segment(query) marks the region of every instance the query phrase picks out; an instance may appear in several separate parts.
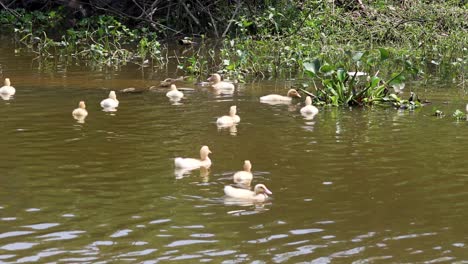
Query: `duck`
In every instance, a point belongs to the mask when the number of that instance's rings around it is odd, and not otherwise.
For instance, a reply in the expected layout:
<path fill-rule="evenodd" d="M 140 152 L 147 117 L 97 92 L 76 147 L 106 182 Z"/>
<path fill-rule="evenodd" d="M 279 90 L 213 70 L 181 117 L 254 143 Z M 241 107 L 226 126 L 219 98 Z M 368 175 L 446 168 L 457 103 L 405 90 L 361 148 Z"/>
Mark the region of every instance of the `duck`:
<path fill-rule="evenodd" d="M 170 89 L 171 90 L 166 93 L 166 96 L 173 100 L 180 100 L 185 95 L 182 92 L 177 89 L 176 85 L 172 84 L 171 83 Z"/>
<path fill-rule="evenodd" d="M 208 155 L 212 153 L 209 148 L 208 146 L 202 146 L 200 150 L 200 159 L 190 158 L 184 158 L 178 157 L 174 159 L 174 163 L 176 168 L 181 169 L 197 169 L 201 167 L 209 168 L 211 165 L 211 161 Z"/>
<path fill-rule="evenodd" d="M 250 186 L 250 184 L 253 178 L 253 175 L 251 171 L 252 166 L 250 161 L 249 160 L 245 160 L 244 162 L 243 171 L 239 171 L 237 172 L 233 175 L 233 179 L 234 183 L 239 183 L 244 184 L 248 186 Z"/>
<path fill-rule="evenodd" d="M 88 115 L 88 113 L 86 109 L 86 106 L 84 101 L 80 101 L 78 107 L 79 108 L 74 109 L 72 113 L 73 117 L 75 117 L 75 119 L 79 119 L 84 118 Z"/>
<path fill-rule="evenodd" d="M 9 78 L 5 78 L 4 83 L 4 87 L 3 85 L 0 89 L 0 94 L 10 96 L 15 94 L 16 90 L 15 88 L 11 86 L 11 83 Z"/>
<path fill-rule="evenodd" d="M 229 82 L 221 81 L 221 77 L 219 74 L 215 73 L 214 73 L 206 80 L 210 81 L 212 83 L 211 85 L 214 89 L 219 90 L 234 91 L 235 88 L 233 84 Z"/>
<path fill-rule="evenodd" d="M 240 118 L 237 114 L 236 116 L 237 111 L 237 107 L 235 105 L 230 107 L 229 115 L 223 116 L 218 118 L 216 122 L 218 126 L 231 126 L 240 122 Z"/>
<path fill-rule="evenodd" d="M 260 97 L 260 102 L 287 102 L 287 103 L 291 102 L 293 97 L 296 97 L 301 98 L 301 95 L 294 89 L 290 89 L 287 93 L 287 95 L 285 96 L 280 95 L 276 94 L 272 94 Z"/>
<path fill-rule="evenodd" d="M 119 101 L 117 100 L 115 91 L 110 91 L 109 96 L 108 98 L 101 101 L 100 104 L 102 108 L 109 109 L 109 108 L 113 109 L 118 107 L 119 103 Z"/>
<path fill-rule="evenodd" d="M 168 87 L 172 85 L 174 83 L 179 81 L 183 81 L 187 78 L 189 77 L 185 76 L 179 76 L 181 77 L 173 78 L 167 78 L 164 80 L 160 82 L 160 86 L 163 87 Z"/>
<path fill-rule="evenodd" d="M 224 187 L 224 192 L 227 197 L 241 200 L 245 200 L 259 202 L 264 202 L 268 197 L 268 195 L 272 195 L 272 192 L 263 184 L 258 184 L 254 186 L 254 191 L 249 190 L 240 188 L 236 188 L 228 185 Z"/>
<path fill-rule="evenodd" d="M 312 98 L 309 96 L 307 96 L 305 100 L 305 106 L 300 109 L 301 114 L 304 115 L 315 115 L 319 112 L 318 108 L 312 105 Z"/>

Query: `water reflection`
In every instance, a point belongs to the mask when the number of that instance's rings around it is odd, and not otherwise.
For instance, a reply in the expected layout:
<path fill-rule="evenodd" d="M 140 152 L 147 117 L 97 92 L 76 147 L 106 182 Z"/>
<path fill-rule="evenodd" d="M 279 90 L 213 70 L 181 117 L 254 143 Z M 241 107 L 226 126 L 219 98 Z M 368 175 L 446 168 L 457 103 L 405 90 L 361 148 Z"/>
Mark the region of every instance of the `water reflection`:
<path fill-rule="evenodd" d="M 14 96 L 9 94 L 1 94 L 0 92 L 0 96 L 3 100 L 7 101 L 10 100 L 14 98 Z"/>
<path fill-rule="evenodd" d="M 201 167 L 199 168 L 176 168 L 174 171 L 174 175 L 176 179 L 182 179 L 183 177 L 192 175 L 194 171 L 198 171 L 199 172 L 199 176 L 203 179 L 203 182 L 208 182 L 209 178 L 210 170 L 209 168 Z"/>
<path fill-rule="evenodd" d="M 228 125 L 216 124 L 219 132 L 225 131 L 227 130 L 231 136 L 236 136 L 238 131 L 237 128 L 237 124 Z"/>

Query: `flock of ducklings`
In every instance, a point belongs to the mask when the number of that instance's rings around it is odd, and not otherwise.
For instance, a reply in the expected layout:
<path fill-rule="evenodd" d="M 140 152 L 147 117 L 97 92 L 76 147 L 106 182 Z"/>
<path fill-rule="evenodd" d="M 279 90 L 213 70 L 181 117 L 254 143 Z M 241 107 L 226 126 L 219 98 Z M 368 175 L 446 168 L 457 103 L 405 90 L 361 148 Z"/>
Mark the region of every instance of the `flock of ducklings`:
<path fill-rule="evenodd" d="M 224 192 L 227 197 L 243 201 L 264 202 L 272 192 L 263 184 L 256 184 L 252 192 L 250 185 L 253 179 L 253 175 L 251 171 L 252 165 L 249 160 L 245 160 L 243 170 L 236 172 L 233 176 L 233 182 L 238 185 L 235 187 L 229 185 L 224 187 Z M 212 163 L 208 156 L 211 152 L 208 146 L 202 146 L 200 150 L 200 159 L 178 157 L 174 159 L 174 163 L 176 170 L 189 171 L 197 169 L 209 169 Z M 287 104 L 291 102 L 293 97 L 301 98 L 301 96 L 295 89 L 290 89 L 286 96 L 276 94 L 272 94 L 260 97 L 260 102 L 272 104 Z M 215 73 L 208 80 L 211 84 L 211 86 L 217 94 L 232 94 L 235 88 L 233 84 L 222 80 L 219 74 Z M 234 105 L 230 107 L 229 115 L 227 115 L 217 118 L 216 123 L 220 127 L 230 127 L 240 122 L 240 118 L 237 114 L 237 107 Z M 101 101 L 100 104 L 104 111 L 115 111 L 119 105 L 115 91 L 110 91 L 108 98 Z M 316 107 L 312 105 L 312 100 L 310 96 L 306 96 L 305 105 L 300 111 L 302 115 L 308 119 L 312 119 L 319 111 Z M 88 114 L 84 100 L 80 101 L 78 107 L 72 111 L 72 117 L 82 123 Z M 4 86 L 0 88 L 0 94 L 3 99 L 8 99 L 15 94 L 16 90 L 11 86 L 10 79 L 6 78 L 4 82 Z M 177 87 L 172 83 L 169 91 L 165 94 L 172 101 L 180 101 L 184 96 L 183 92 L 177 89 Z"/>

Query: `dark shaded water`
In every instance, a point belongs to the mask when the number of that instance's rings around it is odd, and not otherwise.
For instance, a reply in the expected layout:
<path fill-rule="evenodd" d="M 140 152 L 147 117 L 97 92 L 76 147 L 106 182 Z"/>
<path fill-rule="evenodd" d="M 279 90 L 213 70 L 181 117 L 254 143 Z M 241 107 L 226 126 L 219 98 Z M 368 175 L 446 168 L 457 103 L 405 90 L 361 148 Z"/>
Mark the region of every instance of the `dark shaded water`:
<path fill-rule="evenodd" d="M 181 86 L 196 88 L 175 106 L 164 96 L 165 90 L 132 94 L 117 93 L 121 105 L 115 113 L 102 112 L 98 103 L 107 96 L 109 89 L 119 90 L 126 87 L 148 87 L 167 77 L 131 70 L 115 73 L 89 72 L 70 69 L 46 73 L 32 70 L 25 58 L 0 57 L 4 77 L 10 77 L 18 92 L 13 100 L 0 102 L 0 263 L 40 262 L 79 263 L 154 263 L 175 260 L 190 262 L 263 263 L 331 263 L 468 262 L 468 228 L 465 223 L 468 216 L 468 164 L 468 123 L 454 121 L 450 116 L 455 109 L 464 109 L 465 101 L 461 90 L 454 86 L 422 88 L 416 84 L 407 85 L 407 93 L 412 88 L 434 103 L 416 111 L 402 111 L 380 107 L 357 109 L 322 108 L 314 120 L 304 120 L 298 111 L 302 104 L 272 106 L 258 102 L 259 96 L 273 92 L 285 93 L 285 83 L 268 81 L 247 84 L 239 88 L 233 96 L 217 97 L 210 90 L 187 83 Z M 245 158 L 253 163 L 254 183 L 265 183 L 274 194 L 266 203 L 241 205 L 225 203 L 223 187 L 231 183 L 232 174 L 241 168 Z M 183 175 L 174 175 L 173 158 L 179 156 L 197 157 L 200 145 L 208 145 L 212 151 L 213 166 L 209 172 L 197 171 Z M 235 131 L 217 130 L 215 118 L 226 114 L 234 103 L 242 120 Z M 89 115 L 81 125 L 72 118 L 71 113 L 81 99 L 87 102 Z M 443 110 L 449 116 L 441 119 L 432 116 L 433 107 Z"/>

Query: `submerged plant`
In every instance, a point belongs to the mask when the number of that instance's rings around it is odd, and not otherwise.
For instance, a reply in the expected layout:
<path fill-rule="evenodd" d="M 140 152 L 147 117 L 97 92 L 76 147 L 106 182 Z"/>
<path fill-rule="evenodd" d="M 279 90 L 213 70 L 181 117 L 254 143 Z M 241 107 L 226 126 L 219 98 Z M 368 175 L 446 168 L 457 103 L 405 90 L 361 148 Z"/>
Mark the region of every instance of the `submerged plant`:
<path fill-rule="evenodd" d="M 458 109 L 456 110 L 455 111 L 452 116 L 458 121 L 465 119 L 467 117 L 465 113 Z"/>

